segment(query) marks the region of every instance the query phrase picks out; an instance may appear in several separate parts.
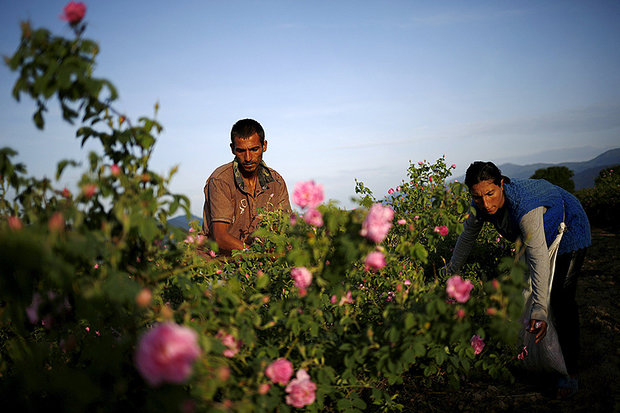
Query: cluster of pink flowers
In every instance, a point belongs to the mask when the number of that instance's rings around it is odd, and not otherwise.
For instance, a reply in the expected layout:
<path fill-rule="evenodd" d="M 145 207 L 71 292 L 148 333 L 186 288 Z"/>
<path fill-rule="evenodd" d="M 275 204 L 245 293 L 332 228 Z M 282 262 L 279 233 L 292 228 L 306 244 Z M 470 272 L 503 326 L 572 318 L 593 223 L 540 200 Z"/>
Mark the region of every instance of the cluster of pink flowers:
<path fill-rule="evenodd" d="M 193 244 L 200 245 L 204 243 L 206 239 L 207 238 L 203 235 L 197 235 L 189 234 L 184 240 L 185 243 L 189 244 Z M 210 256 L 214 257 L 216 253 L 212 252 L 214 253 Z"/>
<path fill-rule="evenodd" d="M 315 400 L 315 396 L 316 384 L 312 382 L 307 372 L 303 369 L 299 369 L 296 374 L 296 376 L 287 386 L 284 390 L 288 393 L 285 400 L 287 404 L 299 408 L 303 408 L 304 406 L 312 404 Z"/>
<path fill-rule="evenodd" d="M 60 18 L 68 22 L 72 25 L 78 24 L 84 17 L 86 12 L 86 6 L 83 2 L 78 2 L 70 1 L 63 9 L 64 14 L 61 15 Z"/>
<path fill-rule="evenodd" d="M 444 225 L 440 226 L 436 226 L 434 229 L 434 232 L 438 233 L 442 236 L 444 236 L 448 235 L 449 231 L 448 227 Z"/>
<path fill-rule="evenodd" d="M 152 386 L 157 386 L 164 382 L 180 384 L 186 381 L 192 373 L 193 364 L 200 354 L 200 349 L 198 345 L 196 332 L 192 329 L 169 322 L 156 325 L 153 329 L 144 334 L 139 341 L 135 357 L 136 367 L 144 379 Z"/>
<path fill-rule="evenodd" d="M 265 375 L 274 383 L 286 386 L 285 390 L 287 394 L 286 399 L 286 404 L 299 408 L 312 404 L 315 400 L 316 384 L 312 382 L 307 372 L 303 369 L 298 370 L 295 378 L 291 380 L 293 373 L 293 366 L 291 362 L 283 358 L 279 358 L 270 364 L 265 370 Z M 270 387 L 269 383 L 264 383 L 259 386 L 259 394 L 265 394 L 269 391 Z"/>
<path fill-rule="evenodd" d="M 474 354 L 476 354 L 476 355 L 481 353 L 485 346 L 485 344 L 483 340 L 480 336 L 476 335 L 473 335 L 470 341 L 470 343 L 474 350 Z"/>
<path fill-rule="evenodd" d="M 463 303 L 468 301 L 470 297 L 470 293 L 473 288 L 472 282 L 468 280 L 463 280 L 460 276 L 456 275 L 447 280 L 447 284 L 446 291 L 450 297 L 454 298 L 457 302 Z"/>
<path fill-rule="evenodd" d="M 223 355 L 226 357 L 231 358 L 235 356 L 239 351 L 241 347 L 241 342 L 237 340 L 230 334 L 226 333 L 222 330 L 219 330 L 216 336 L 222 343 L 222 344 L 228 348 L 224 350 Z"/>
<path fill-rule="evenodd" d="M 351 304 L 355 302 L 352 298 L 351 292 L 349 289 L 346 294 L 341 297 L 339 303 L 337 305 L 342 306 L 346 304 Z M 333 295 L 330 300 L 331 303 L 335 305 L 338 300 L 336 295 Z"/>
<path fill-rule="evenodd" d="M 317 227 L 323 226 L 323 221 L 322 214 L 315 208 L 324 200 L 323 186 L 312 181 L 300 182 L 296 183 L 293 194 L 293 202 L 303 209 L 308 208 L 304 215 L 304 221 L 310 225 Z M 291 225 L 295 225 L 297 219 L 292 214 L 291 219 Z"/>
<path fill-rule="evenodd" d="M 392 225 L 392 221 L 394 212 L 389 206 L 385 206 L 385 207 L 378 203 L 376 203 L 371 207 L 365 220 L 364 220 L 360 234 L 374 242 L 379 243 L 383 241 Z"/>
<path fill-rule="evenodd" d="M 295 283 L 295 287 L 299 289 L 300 296 L 305 296 L 307 288 L 311 285 L 312 281 L 312 274 L 307 268 L 303 267 L 295 267 L 291 269 L 291 276 Z"/>
<path fill-rule="evenodd" d="M 366 256 L 365 263 L 365 267 L 366 271 L 370 270 L 374 271 L 379 270 L 386 266 L 386 262 L 385 257 L 383 253 L 379 251 L 373 251 Z"/>

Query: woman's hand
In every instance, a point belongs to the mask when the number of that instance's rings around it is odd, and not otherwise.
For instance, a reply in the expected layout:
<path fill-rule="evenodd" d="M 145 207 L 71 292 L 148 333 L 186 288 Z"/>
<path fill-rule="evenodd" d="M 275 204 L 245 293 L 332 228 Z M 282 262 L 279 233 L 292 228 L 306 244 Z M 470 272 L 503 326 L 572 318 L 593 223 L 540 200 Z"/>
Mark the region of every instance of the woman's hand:
<path fill-rule="evenodd" d="M 529 333 L 536 334 L 536 338 L 535 342 L 537 343 L 541 341 L 545 337 L 547 330 L 547 325 L 546 321 L 531 319 L 530 318 L 529 327 L 527 330 Z"/>

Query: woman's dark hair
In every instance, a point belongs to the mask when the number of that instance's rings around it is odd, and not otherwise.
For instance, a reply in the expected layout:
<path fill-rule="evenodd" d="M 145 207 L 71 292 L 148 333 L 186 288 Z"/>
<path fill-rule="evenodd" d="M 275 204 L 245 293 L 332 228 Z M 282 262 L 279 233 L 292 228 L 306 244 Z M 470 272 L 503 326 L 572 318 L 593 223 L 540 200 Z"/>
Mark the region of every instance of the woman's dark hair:
<path fill-rule="evenodd" d="M 509 183 L 510 179 L 507 177 L 502 175 L 500 170 L 496 165 L 491 162 L 475 161 L 468 168 L 466 172 L 465 183 L 470 190 L 475 185 L 480 182 L 488 180 L 492 180 L 494 184 L 500 186 L 503 178 L 504 183 Z"/>

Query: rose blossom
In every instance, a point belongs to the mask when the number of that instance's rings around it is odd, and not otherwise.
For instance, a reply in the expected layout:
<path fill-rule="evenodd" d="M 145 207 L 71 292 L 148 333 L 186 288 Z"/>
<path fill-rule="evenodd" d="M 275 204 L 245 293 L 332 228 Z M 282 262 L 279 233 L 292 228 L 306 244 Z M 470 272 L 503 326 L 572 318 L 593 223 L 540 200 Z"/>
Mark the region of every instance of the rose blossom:
<path fill-rule="evenodd" d="M 471 345 L 474 349 L 474 354 L 480 354 L 485 346 L 485 344 L 482 338 L 477 335 L 473 335 L 470 342 Z"/>
<path fill-rule="evenodd" d="M 393 188 L 391 188 L 386 192 L 389 194 L 393 194 L 395 192 Z"/>
<path fill-rule="evenodd" d="M 267 367 L 265 371 L 265 375 L 272 380 L 272 382 L 283 385 L 287 385 L 290 379 L 293 374 L 293 366 L 291 362 L 283 358 L 280 358 L 273 362 Z"/>
<path fill-rule="evenodd" d="M 351 292 L 349 289 L 346 294 L 343 296 L 341 298 L 339 302 L 339 306 L 343 306 L 345 304 L 351 304 L 355 301 L 352 298 Z"/>
<path fill-rule="evenodd" d="M 295 282 L 295 286 L 299 289 L 302 296 L 306 294 L 306 289 L 311 285 L 312 279 L 312 274 L 307 268 L 303 267 L 295 267 L 291 269 L 291 276 Z"/>
<path fill-rule="evenodd" d="M 60 16 L 61 19 L 66 21 L 73 25 L 78 23 L 82 20 L 84 16 L 86 11 L 86 7 L 84 3 L 80 2 L 76 2 L 70 1 L 63 9 L 64 14 Z"/>
<path fill-rule="evenodd" d="M 114 164 L 110 167 L 111 173 L 114 177 L 118 177 L 120 175 L 121 171 L 120 167 L 116 164 Z"/>
<path fill-rule="evenodd" d="M 310 377 L 304 369 L 297 370 L 296 378 L 289 383 L 285 389 L 288 394 L 286 397 L 286 403 L 298 408 L 302 408 L 306 405 L 312 404 L 315 400 L 315 396 L 316 384 L 311 381 Z"/>
<path fill-rule="evenodd" d="M 362 225 L 362 228 L 360 232 L 361 235 L 377 243 L 383 241 L 392 225 L 391 221 L 395 212 L 388 206 L 385 207 L 378 203 L 376 203 L 371 207 L 365 220 Z"/>
<path fill-rule="evenodd" d="M 403 225 L 407 224 L 407 221 L 404 219 L 400 219 L 396 222 L 398 223 L 396 224 Z"/>
<path fill-rule="evenodd" d="M 323 186 L 315 183 L 312 179 L 311 181 L 301 182 L 296 182 L 292 198 L 294 203 L 303 208 L 309 207 L 313 208 L 320 204 L 324 200 L 323 190 Z"/>
<path fill-rule="evenodd" d="M 224 356 L 230 358 L 237 354 L 242 344 L 238 341 L 230 334 L 225 333 L 223 330 L 219 330 L 216 337 L 228 348 L 222 352 Z"/>
<path fill-rule="evenodd" d="M 258 393 L 262 395 L 263 395 L 267 394 L 270 389 L 270 384 L 266 383 L 261 383 L 258 389 Z"/>
<path fill-rule="evenodd" d="M 386 264 L 385 257 L 383 253 L 378 251 L 374 251 L 369 253 L 365 260 L 365 268 L 373 271 L 382 269 Z"/>
<path fill-rule="evenodd" d="M 470 292 L 473 288 L 473 284 L 468 280 L 463 280 L 460 276 L 456 275 L 447 280 L 447 286 L 446 290 L 449 296 L 453 298 L 457 301 L 461 303 L 467 302 L 470 297 Z"/>
<path fill-rule="evenodd" d="M 317 210 L 313 208 L 311 208 L 304 214 L 304 218 L 305 222 L 312 226 L 319 227 L 323 225 L 323 221 L 321 213 Z"/>
<path fill-rule="evenodd" d="M 456 169 L 456 164 L 453 164 L 451 165 L 452 169 Z"/>
<path fill-rule="evenodd" d="M 51 232 L 59 232 L 63 230 L 65 225 L 64 217 L 63 217 L 62 213 L 58 212 L 55 212 L 49 220 L 48 222 L 48 226 Z"/>
<path fill-rule="evenodd" d="M 9 227 L 12 230 L 17 231 L 21 229 L 23 225 L 19 217 L 13 216 L 9 216 L 7 219 Z"/>
<path fill-rule="evenodd" d="M 96 193 L 97 189 L 97 185 L 93 184 L 87 184 L 81 187 L 83 194 L 87 197 L 85 198 L 90 198 Z"/>
<path fill-rule="evenodd" d="M 448 235 L 449 231 L 448 227 L 444 225 L 440 226 L 436 226 L 434 229 L 434 232 L 438 233 L 442 236 L 444 236 Z"/>
<path fill-rule="evenodd" d="M 167 382 L 179 384 L 184 382 L 191 376 L 193 363 L 200 354 L 200 348 L 197 342 L 197 335 L 195 330 L 169 322 L 167 323 L 159 324 L 142 336 L 139 341 L 135 357 L 136 367 L 145 380 L 152 386 L 157 386 L 163 382 Z"/>

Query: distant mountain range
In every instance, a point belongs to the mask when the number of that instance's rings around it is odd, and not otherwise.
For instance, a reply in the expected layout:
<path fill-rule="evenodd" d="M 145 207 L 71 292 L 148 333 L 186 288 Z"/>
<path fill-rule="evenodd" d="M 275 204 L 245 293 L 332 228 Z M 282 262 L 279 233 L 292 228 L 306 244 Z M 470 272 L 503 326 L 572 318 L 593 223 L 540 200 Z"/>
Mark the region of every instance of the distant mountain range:
<path fill-rule="evenodd" d="M 508 163 L 497 165 L 504 175 L 511 178 L 528 178 L 532 176 L 537 169 L 546 168 L 553 166 L 564 166 L 573 171 L 574 175 L 572 179 L 575 184 L 576 190 L 594 186 L 594 180 L 602 169 L 620 164 L 620 148 L 615 148 L 607 151 L 588 161 L 580 162 L 546 163 L 540 163 L 524 165 L 519 165 Z M 464 182 L 464 175 L 456 178 L 459 182 Z"/>
<path fill-rule="evenodd" d="M 548 163 L 540 163 L 524 165 L 520 165 L 508 163 L 497 165 L 505 176 L 517 178 L 528 178 L 534 174 L 537 169 L 546 168 L 552 166 L 565 166 L 574 172 L 573 181 L 574 181 L 576 190 L 594 186 L 594 180 L 598 175 L 601 169 L 613 166 L 620 164 L 620 148 L 616 148 L 605 152 L 588 161 L 580 162 Z M 189 228 L 189 222 L 195 220 L 199 221 L 202 226 L 202 218 L 197 216 L 192 215 L 190 221 L 183 215 L 175 217 L 168 221 L 171 225 L 188 230 Z M 455 178 L 460 182 L 464 182 L 464 175 Z"/>

